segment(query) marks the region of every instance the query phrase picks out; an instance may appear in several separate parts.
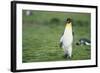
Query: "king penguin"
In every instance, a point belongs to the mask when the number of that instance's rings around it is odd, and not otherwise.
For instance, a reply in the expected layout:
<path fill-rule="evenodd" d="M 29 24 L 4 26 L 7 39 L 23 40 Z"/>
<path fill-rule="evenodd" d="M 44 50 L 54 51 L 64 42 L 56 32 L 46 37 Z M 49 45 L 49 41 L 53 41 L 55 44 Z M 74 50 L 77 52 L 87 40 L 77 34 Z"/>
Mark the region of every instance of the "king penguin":
<path fill-rule="evenodd" d="M 67 22 L 66 23 L 64 32 L 61 38 L 60 39 L 60 47 L 63 48 L 64 52 L 64 57 L 69 58 L 73 57 L 72 56 L 72 47 L 73 39 L 72 26 L 72 19 L 71 18 L 67 18 Z"/>

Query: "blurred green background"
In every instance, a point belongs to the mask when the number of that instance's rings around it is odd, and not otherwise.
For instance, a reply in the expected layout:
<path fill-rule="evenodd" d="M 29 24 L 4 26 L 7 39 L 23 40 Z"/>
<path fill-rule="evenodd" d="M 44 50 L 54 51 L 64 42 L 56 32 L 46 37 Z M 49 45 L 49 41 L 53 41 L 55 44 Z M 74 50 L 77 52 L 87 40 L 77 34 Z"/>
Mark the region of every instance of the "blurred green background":
<path fill-rule="evenodd" d="M 83 45 L 76 45 L 76 41 L 77 43 L 79 39 L 84 37 L 85 38 L 91 39 L 90 33 L 91 33 L 90 23 L 91 15 L 88 13 L 78 13 L 58 12 L 42 11 L 31 11 L 30 15 L 28 15 L 26 14 L 27 10 L 23 10 L 22 17 L 22 24 L 23 22 L 22 29 L 22 61 L 25 63 L 30 62 L 34 62 L 51 61 L 56 61 L 67 60 L 69 59 L 62 57 L 64 56 L 63 49 L 59 47 L 59 43 L 60 37 L 61 37 L 64 30 L 65 26 L 66 19 L 70 17 L 73 21 L 73 28 L 74 36 L 73 47 L 73 51 L 71 60 L 83 60 L 90 59 L 91 57 L 91 46 Z"/>

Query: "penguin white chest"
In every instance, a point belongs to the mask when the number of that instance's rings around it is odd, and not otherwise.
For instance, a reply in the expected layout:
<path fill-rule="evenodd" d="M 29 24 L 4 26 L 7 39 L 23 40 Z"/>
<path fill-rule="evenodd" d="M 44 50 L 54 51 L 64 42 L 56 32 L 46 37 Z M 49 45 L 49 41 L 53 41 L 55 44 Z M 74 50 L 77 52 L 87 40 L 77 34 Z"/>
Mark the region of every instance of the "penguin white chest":
<path fill-rule="evenodd" d="M 68 30 L 66 28 L 63 36 L 63 45 L 66 47 L 70 46 L 72 44 L 73 40 L 72 30 Z"/>
<path fill-rule="evenodd" d="M 67 47 L 71 45 L 73 41 L 72 28 L 72 24 L 70 23 L 68 24 L 66 24 L 66 26 L 63 37 L 63 44 L 66 48 Z"/>

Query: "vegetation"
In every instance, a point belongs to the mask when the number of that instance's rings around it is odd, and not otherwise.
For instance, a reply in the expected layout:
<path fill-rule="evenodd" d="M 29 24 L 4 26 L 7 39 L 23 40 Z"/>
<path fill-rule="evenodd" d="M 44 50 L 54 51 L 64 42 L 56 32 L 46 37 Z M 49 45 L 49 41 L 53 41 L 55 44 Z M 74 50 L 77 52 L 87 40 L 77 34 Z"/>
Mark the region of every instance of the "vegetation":
<path fill-rule="evenodd" d="M 51 61 L 56 61 L 67 60 L 69 59 L 62 57 L 64 56 L 63 49 L 59 47 L 59 41 L 62 34 L 64 30 L 65 26 L 65 22 L 68 17 L 72 18 L 73 20 L 73 30 L 74 34 L 73 49 L 73 55 L 71 59 L 72 60 L 83 60 L 90 59 L 91 57 L 91 46 L 83 45 L 76 45 L 76 41 L 77 43 L 79 39 L 85 37 L 83 38 L 91 39 L 90 33 L 90 21 L 91 17 L 89 13 L 76 13 L 60 12 L 52 12 L 36 11 L 32 11 L 32 15 L 29 16 L 25 15 L 25 11 L 27 10 L 23 10 L 23 19 L 22 40 L 22 48 L 23 46 L 22 53 L 22 61 L 26 63 L 29 62 L 34 62 Z"/>

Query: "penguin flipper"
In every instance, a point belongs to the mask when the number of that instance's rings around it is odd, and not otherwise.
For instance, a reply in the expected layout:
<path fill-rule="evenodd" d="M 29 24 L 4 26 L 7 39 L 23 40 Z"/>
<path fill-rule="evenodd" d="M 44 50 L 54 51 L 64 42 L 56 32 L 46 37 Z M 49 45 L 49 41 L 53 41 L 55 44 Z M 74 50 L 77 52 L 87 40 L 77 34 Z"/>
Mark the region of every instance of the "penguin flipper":
<path fill-rule="evenodd" d="M 63 46 L 62 42 L 60 42 L 59 47 L 62 48 L 62 44 Z"/>

